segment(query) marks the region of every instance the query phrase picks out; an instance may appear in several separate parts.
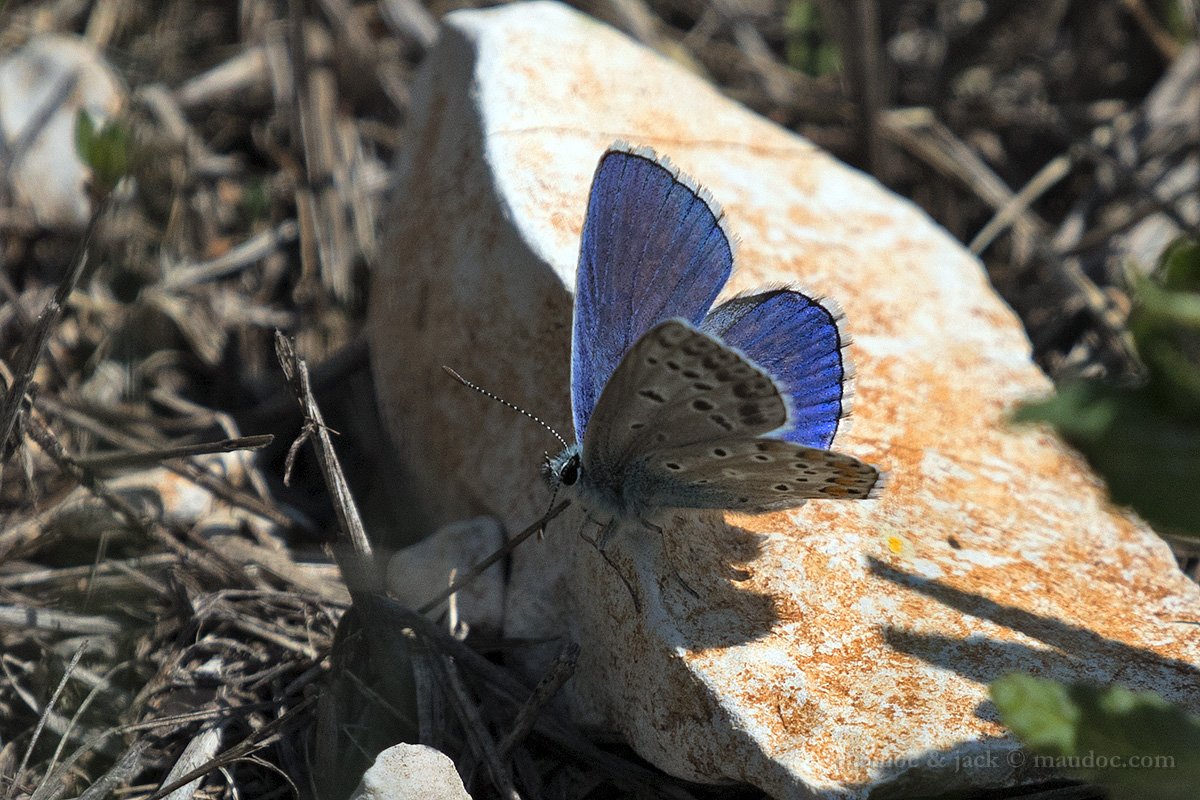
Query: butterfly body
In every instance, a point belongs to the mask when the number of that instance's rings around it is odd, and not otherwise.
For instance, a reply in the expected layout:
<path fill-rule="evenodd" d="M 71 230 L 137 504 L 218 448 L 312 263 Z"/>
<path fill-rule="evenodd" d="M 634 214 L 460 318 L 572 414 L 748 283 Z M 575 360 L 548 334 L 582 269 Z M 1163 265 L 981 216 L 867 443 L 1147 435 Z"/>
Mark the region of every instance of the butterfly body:
<path fill-rule="evenodd" d="M 597 543 L 602 547 L 623 527 L 634 524 L 655 529 L 658 513 L 672 509 L 728 509 L 757 513 L 796 507 L 811 498 L 868 498 L 881 487 L 880 473 L 872 466 L 827 449 L 845 412 L 847 368 L 837 314 L 798 291 L 781 289 L 740 297 L 709 309 L 732 270 L 732 249 L 718 208 L 704 192 L 650 152 L 617 147 L 602 156 L 593 184 L 586 216 L 577 281 L 572 353 L 572 400 L 577 442 L 547 463 L 548 473 L 559 489 L 576 498 L 602 530 Z"/>

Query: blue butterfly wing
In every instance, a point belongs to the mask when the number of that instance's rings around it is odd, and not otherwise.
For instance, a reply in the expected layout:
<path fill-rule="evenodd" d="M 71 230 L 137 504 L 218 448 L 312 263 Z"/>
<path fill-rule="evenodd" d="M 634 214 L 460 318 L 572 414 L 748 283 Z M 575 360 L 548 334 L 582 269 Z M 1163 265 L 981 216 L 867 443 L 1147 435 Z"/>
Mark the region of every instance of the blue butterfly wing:
<path fill-rule="evenodd" d="M 577 441 L 581 441 L 600 393 L 627 351 L 646 332 L 665 319 L 682 318 L 698 326 L 730 275 L 733 260 L 730 243 L 721 223 L 721 212 L 705 194 L 646 150 L 611 149 L 601 159 L 593 179 L 584 226 L 577 277 L 572 346 L 572 403 Z"/>
<path fill-rule="evenodd" d="M 847 380 L 849 369 L 842 352 L 845 342 L 838 323 L 840 315 L 800 292 L 781 289 L 753 295 L 736 297 L 712 310 L 699 327 L 705 332 L 718 337 L 741 351 L 774 378 L 790 402 L 789 427 L 774 436 L 810 448 L 829 449 L 847 406 Z"/>

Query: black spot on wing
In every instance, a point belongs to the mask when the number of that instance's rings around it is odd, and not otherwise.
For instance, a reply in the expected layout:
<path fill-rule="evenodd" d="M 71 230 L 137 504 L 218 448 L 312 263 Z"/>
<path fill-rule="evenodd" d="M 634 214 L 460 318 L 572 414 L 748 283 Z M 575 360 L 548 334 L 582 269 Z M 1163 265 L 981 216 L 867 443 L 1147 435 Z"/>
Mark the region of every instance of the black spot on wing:
<path fill-rule="evenodd" d="M 685 354 L 693 357 L 705 355 L 714 351 L 720 352 L 719 347 L 716 343 L 707 337 L 702 335 L 696 335 L 684 343 L 681 348 Z"/>
<path fill-rule="evenodd" d="M 675 323 L 676 324 L 665 324 L 659 327 L 657 334 L 657 342 L 663 346 L 672 349 L 678 347 L 680 343 L 696 336 L 696 332 L 690 329 L 686 326 Z"/>
<path fill-rule="evenodd" d="M 753 378 L 737 382 L 732 388 L 733 396 L 742 399 L 769 397 L 777 393 L 773 383 L 763 375 L 755 375 Z"/>
<path fill-rule="evenodd" d="M 758 404 L 751 402 L 747 402 L 741 404 L 738 408 L 738 413 L 743 424 L 747 426 L 761 426 L 767 424 L 767 420 L 763 409 Z"/>
<path fill-rule="evenodd" d="M 734 426 L 729 420 L 728 418 L 721 414 L 713 414 L 708 418 L 716 425 L 727 431 L 732 431 Z"/>

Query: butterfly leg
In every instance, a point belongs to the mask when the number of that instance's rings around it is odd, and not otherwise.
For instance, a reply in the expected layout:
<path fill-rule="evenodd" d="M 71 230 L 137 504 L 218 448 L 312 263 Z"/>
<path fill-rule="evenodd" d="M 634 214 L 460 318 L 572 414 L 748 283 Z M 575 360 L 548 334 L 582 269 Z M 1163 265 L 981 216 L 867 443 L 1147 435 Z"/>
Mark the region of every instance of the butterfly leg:
<path fill-rule="evenodd" d="M 700 597 L 699 593 L 697 592 L 685 581 L 670 557 L 670 551 L 667 545 L 665 533 L 663 528 L 644 519 L 640 519 L 641 524 L 648 529 L 658 534 L 662 539 L 662 551 L 665 559 L 669 565 L 674 576 L 683 589 L 696 598 Z"/>
<path fill-rule="evenodd" d="M 595 546 L 602 552 L 606 549 L 608 544 L 613 540 L 619 528 L 619 518 L 615 516 L 603 527 L 596 540 Z"/>
<path fill-rule="evenodd" d="M 621 571 L 620 567 L 612 560 L 602 548 L 597 547 L 597 551 L 610 567 L 611 567 L 621 580 L 629 593 L 635 609 L 640 614 L 642 610 L 642 606 L 634 587 Z"/>
<path fill-rule="evenodd" d="M 596 526 L 597 534 L 594 538 L 588 538 L 583 532 L 583 527 L 580 528 L 579 534 L 586 542 L 594 547 L 599 548 L 599 543 L 604 532 L 609 524 L 596 519 L 589 514 L 586 517 L 584 524 L 590 523 Z"/>
<path fill-rule="evenodd" d="M 606 545 L 613 539 L 615 532 L 619 526 L 619 521 L 615 517 L 607 523 L 603 523 L 588 516 L 588 521 L 597 525 L 599 532 L 594 540 L 590 540 L 580 532 L 582 538 L 594 547 L 607 564 L 611 567 L 621 580 L 629 593 L 636 611 L 640 613 L 642 609 L 641 603 L 633 586 L 621 571 L 619 567 L 608 555 L 605 550 Z"/>

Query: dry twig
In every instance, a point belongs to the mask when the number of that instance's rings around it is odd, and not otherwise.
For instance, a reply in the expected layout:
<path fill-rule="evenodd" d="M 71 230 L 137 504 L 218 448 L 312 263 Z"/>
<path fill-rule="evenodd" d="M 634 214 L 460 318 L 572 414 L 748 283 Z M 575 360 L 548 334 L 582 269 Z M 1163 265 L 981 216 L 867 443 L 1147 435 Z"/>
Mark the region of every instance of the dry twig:
<path fill-rule="evenodd" d="M 339 528 L 344 540 L 364 562 L 369 562 L 372 556 L 372 548 L 330 438 L 321 413 L 313 394 L 306 362 L 296 354 L 291 342 L 277 331 L 275 341 L 277 356 L 292 389 L 303 410 L 305 421 L 304 430 L 296 442 L 301 443 L 310 437 L 316 437 L 315 449 L 323 475 L 332 497 L 339 521 Z M 289 455 L 289 463 L 294 456 L 296 443 Z"/>

